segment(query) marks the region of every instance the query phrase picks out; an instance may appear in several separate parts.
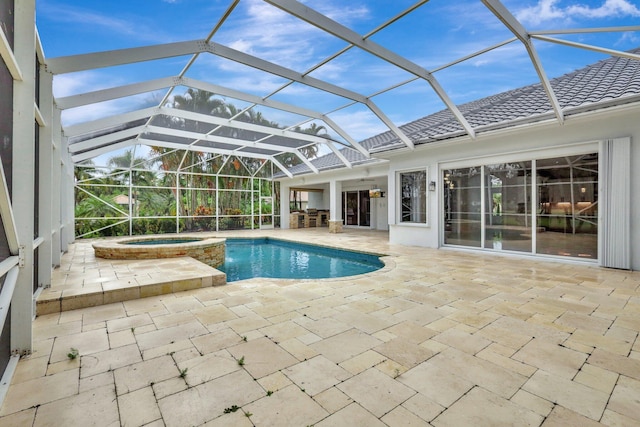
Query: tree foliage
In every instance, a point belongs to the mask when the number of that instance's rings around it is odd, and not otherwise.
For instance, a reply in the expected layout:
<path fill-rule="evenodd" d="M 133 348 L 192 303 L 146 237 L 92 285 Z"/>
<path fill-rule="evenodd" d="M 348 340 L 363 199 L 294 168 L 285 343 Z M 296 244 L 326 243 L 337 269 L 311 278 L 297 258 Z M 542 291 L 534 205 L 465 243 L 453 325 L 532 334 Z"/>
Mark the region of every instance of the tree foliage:
<path fill-rule="evenodd" d="M 211 229 L 247 225 L 257 215 L 270 213 L 271 205 L 262 206 L 262 197 L 278 197 L 278 191 L 273 189 L 271 163 L 267 160 L 242 156 L 242 150 L 236 156 L 151 146 L 149 158 L 135 156 L 132 149 L 108 159 L 109 171 L 97 169 L 90 163 L 76 169 L 76 183 L 88 191 L 76 190 L 76 218 L 93 218 L 76 226 L 79 235 L 122 217 L 118 209 L 143 218 L 134 220 L 134 234 L 172 231 L 176 229 L 176 214 L 187 218 L 179 220 L 180 229 Z M 240 109 L 211 92 L 189 88 L 184 94 L 174 96 L 168 107 L 281 129 L 281 125 L 265 118 L 261 112 L 253 108 Z M 153 118 L 152 125 L 251 141 L 262 139 L 265 133 L 228 126 L 216 126 L 207 122 L 160 115 Z M 295 153 L 283 153 L 276 158 L 287 168 L 303 162 Z M 326 128 L 312 122 L 307 128 L 295 127 L 294 132 L 321 135 L 326 132 Z M 300 154 L 312 160 L 318 153 L 315 143 L 299 148 Z M 188 144 L 183 138 L 154 134 L 148 138 Z M 101 234 L 120 233 L 128 234 L 128 226 L 124 224 Z M 221 216 L 227 224 L 216 224 L 215 219 Z M 131 206 L 115 200 L 124 200 Z M 274 206 L 279 206 L 279 200 L 275 200 Z M 163 219 L 153 217 L 169 217 Z"/>

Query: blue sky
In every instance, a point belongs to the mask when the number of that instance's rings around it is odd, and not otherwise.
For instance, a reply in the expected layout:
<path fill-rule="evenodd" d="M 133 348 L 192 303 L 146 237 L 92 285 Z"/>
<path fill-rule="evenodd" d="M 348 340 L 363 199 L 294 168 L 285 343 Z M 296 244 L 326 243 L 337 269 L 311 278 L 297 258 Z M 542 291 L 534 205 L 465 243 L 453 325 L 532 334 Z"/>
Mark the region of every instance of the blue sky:
<path fill-rule="evenodd" d="M 205 38 L 230 4 L 229 0 L 130 0 L 126 1 L 37 0 L 37 23 L 46 58 Z M 429 70 L 437 68 L 466 55 L 511 38 L 512 34 L 477 0 L 431 0 L 412 13 L 373 36 L 371 40 Z M 259 0 L 242 0 L 215 36 L 213 41 L 301 72 L 343 48 L 346 43 L 294 18 Z M 515 42 L 434 74 L 454 102 L 458 104 L 539 81 L 522 44 Z M 503 0 L 504 5 L 530 30 L 570 28 L 587 28 L 640 25 L 640 0 Z M 312 76 L 368 96 L 413 76 L 362 51 L 352 49 L 335 60 L 313 72 Z M 187 62 L 188 56 L 155 61 L 151 64 L 135 64 L 57 76 L 54 85 L 55 96 L 64 96 L 179 74 Z M 365 34 L 391 17 L 414 4 L 416 0 L 307 0 L 306 4 L 360 34 Z M 285 80 L 212 55 L 201 55 L 186 75 L 192 78 L 263 96 L 280 87 Z M 443 103 L 425 81 L 417 81 L 371 99 L 397 124 L 402 124 L 445 108 Z M 552 78 L 607 57 L 603 54 L 537 41 L 535 45 L 548 76 Z M 156 103 L 166 91 L 152 93 L 66 111 L 63 116 L 64 124 L 72 124 L 136 109 Z M 326 113 L 345 105 L 348 100 L 294 83 L 272 99 Z M 354 106 L 332 113 L 330 117 L 359 140 L 388 129 L 372 113 L 362 106 Z M 619 50 L 628 50 L 640 46 L 640 32 L 558 35 L 572 41 Z M 300 122 L 300 117 L 262 108 L 264 116 L 285 126 Z M 226 99 L 242 108 L 243 102 Z"/>

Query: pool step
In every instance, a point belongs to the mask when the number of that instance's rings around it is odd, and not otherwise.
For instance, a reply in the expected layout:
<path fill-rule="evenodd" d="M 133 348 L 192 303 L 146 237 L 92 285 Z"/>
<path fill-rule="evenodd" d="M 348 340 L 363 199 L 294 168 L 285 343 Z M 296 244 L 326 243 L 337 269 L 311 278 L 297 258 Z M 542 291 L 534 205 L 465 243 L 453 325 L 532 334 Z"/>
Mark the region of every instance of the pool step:
<path fill-rule="evenodd" d="M 180 257 L 182 258 L 138 260 L 101 260 L 85 265 L 84 271 L 75 271 L 70 269 L 66 271 L 54 270 L 51 287 L 42 291 L 36 301 L 36 315 L 41 315 L 95 306 L 201 288 L 226 284 L 226 274 L 190 257 Z"/>

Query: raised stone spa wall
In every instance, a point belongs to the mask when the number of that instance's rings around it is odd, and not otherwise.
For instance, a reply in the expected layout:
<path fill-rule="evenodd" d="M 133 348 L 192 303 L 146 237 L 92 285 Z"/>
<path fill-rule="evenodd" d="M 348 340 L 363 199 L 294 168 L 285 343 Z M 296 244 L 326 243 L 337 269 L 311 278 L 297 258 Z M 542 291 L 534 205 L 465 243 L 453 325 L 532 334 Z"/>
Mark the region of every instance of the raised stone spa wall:
<path fill-rule="evenodd" d="M 225 239 L 220 239 L 212 238 L 183 243 L 174 243 L 147 245 L 129 245 L 125 243 L 135 241 L 156 240 L 160 239 L 165 240 L 189 238 L 184 236 L 176 237 L 168 237 L 164 235 L 160 236 L 118 239 L 101 241 L 93 243 L 93 247 L 95 252 L 95 256 L 106 259 L 124 259 L 133 260 L 166 258 L 191 257 L 197 260 L 215 268 L 220 266 L 224 263 L 225 255 Z"/>

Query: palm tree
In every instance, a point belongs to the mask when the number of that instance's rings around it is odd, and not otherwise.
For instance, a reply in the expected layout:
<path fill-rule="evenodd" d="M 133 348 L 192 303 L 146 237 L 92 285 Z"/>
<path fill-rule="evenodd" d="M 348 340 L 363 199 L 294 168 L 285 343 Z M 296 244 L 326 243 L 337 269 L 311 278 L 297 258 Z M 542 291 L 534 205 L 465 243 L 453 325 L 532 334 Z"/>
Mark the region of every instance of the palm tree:
<path fill-rule="evenodd" d="M 107 163 L 108 166 L 118 169 L 128 169 L 132 166 L 133 154 L 133 149 L 128 149 L 123 154 L 110 157 Z M 143 159 L 138 159 L 143 161 Z"/>
<path fill-rule="evenodd" d="M 314 122 L 308 127 L 302 130 L 303 133 L 309 134 L 317 136 L 327 136 L 327 128 L 323 125 L 318 125 Z M 317 144 L 314 144 L 300 149 L 303 155 L 304 155 L 308 158 L 315 158 L 318 152 L 318 148 Z"/>
<path fill-rule="evenodd" d="M 188 88 L 186 93 L 183 95 L 176 95 L 174 98 L 174 107 L 193 112 L 210 115 L 220 111 L 226 111 L 226 105 L 224 101 L 218 98 L 215 98 L 215 94 L 203 90 Z"/>
<path fill-rule="evenodd" d="M 79 182 L 90 179 L 95 177 L 96 173 L 95 164 L 92 160 L 87 160 L 80 166 L 76 166 L 74 170 L 74 174 L 76 182 Z"/>
<path fill-rule="evenodd" d="M 315 122 L 308 127 L 303 129 L 297 126 L 292 130 L 296 132 L 319 136 L 323 136 L 321 132 L 326 135 L 326 127 L 323 125 L 318 126 Z M 292 153 L 284 153 L 276 157 L 283 165 L 289 168 L 302 163 L 299 157 Z M 299 149 L 300 153 L 308 159 L 312 159 L 316 157 L 318 153 L 318 149 L 317 144 L 313 144 Z"/>
<path fill-rule="evenodd" d="M 88 160 L 81 166 L 76 166 L 74 169 L 74 175 L 76 186 L 81 185 L 84 183 L 99 180 L 99 173 L 96 169 L 92 160 Z M 76 190 L 75 193 L 75 204 L 77 205 L 82 202 L 85 198 L 89 197 L 85 192 Z"/>
<path fill-rule="evenodd" d="M 227 104 L 222 100 L 216 97 L 213 93 L 197 89 L 189 88 L 184 95 L 175 95 L 173 102 L 173 107 L 176 108 L 201 114 L 211 115 L 223 117 L 230 117 Z M 192 131 L 201 133 L 208 132 L 212 127 L 208 124 L 204 124 L 197 121 L 185 120 L 184 124 L 186 129 Z"/>
<path fill-rule="evenodd" d="M 142 165 L 148 160 L 141 157 L 134 157 L 134 149 L 129 149 L 120 155 L 112 156 L 108 161 L 107 165 L 112 168 L 117 172 L 122 171 L 121 184 L 131 186 L 132 201 L 135 205 L 136 211 L 139 209 L 138 198 L 139 191 L 138 186 L 150 186 L 155 185 L 156 175 L 154 172 L 146 170 L 142 171 L 133 169 L 134 165 Z"/>
<path fill-rule="evenodd" d="M 134 153 L 133 149 L 128 149 L 122 154 L 113 156 L 108 160 L 107 165 L 112 168 L 114 172 L 124 172 L 128 171 L 137 165 L 144 165 L 147 161 L 147 159 L 142 157 L 134 157 Z M 137 181 L 144 180 L 149 181 L 153 175 L 153 173 L 142 172 L 133 170 L 131 176 L 133 185 L 137 185 Z M 128 184 L 129 182 L 128 175 L 125 173 L 122 178 L 123 183 Z"/>
<path fill-rule="evenodd" d="M 188 88 L 186 92 L 182 95 L 175 95 L 172 107 L 202 114 L 230 117 L 228 105 L 222 100 L 215 97 L 215 94 L 203 90 Z M 152 153 L 156 155 L 161 156 L 162 168 L 167 171 L 176 171 L 183 166 L 183 161 L 190 157 L 193 165 L 205 159 L 203 153 L 198 153 L 191 156 L 187 156 L 183 150 L 176 150 L 158 147 L 152 147 Z M 154 117 L 153 124 L 157 126 L 171 127 L 174 128 L 178 126 L 190 131 L 201 133 L 205 133 L 211 130 L 211 125 L 206 124 L 191 120 L 175 119 L 165 116 Z"/>
<path fill-rule="evenodd" d="M 321 131 L 322 132 L 326 135 L 326 127 L 323 125 L 317 125 L 317 123 L 313 122 L 309 127 L 302 130 L 302 132 L 309 134 L 315 135 L 319 135 Z"/>
<path fill-rule="evenodd" d="M 198 165 L 189 169 L 193 174 L 180 174 L 180 187 L 210 189 L 211 191 L 191 190 L 176 196 L 182 208 L 182 213 L 191 216 L 201 207 L 224 213 L 224 208 L 236 210 L 243 209 L 244 200 L 242 190 L 250 187 L 252 180 L 245 177 L 252 176 L 260 167 L 264 161 L 257 159 L 226 158 L 227 156 L 211 155 L 199 152 L 190 152 L 154 147 L 152 153 L 159 155 L 164 171 L 177 171 L 191 165 Z M 190 88 L 183 94 L 174 96 L 172 107 L 193 112 L 227 118 L 233 117 L 239 121 L 277 128 L 282 128 L 278 123 L 270 121 L 263 116 L 262 112 L 253 108 L 242 110 L 230 103 L 226 103 L 211 92 Z M 177 127 L 200 133 L 211 132 L 216 126 L 190 119 L 177 119 L 166 116 L 154 118 L 154 125 L 175 128 Z M 245 140 L 254 140 L 263 135 L 253 131 L 224 126 L 213 133 L 217 135 Z M 316 135 L 326 131 L 325 127 L 314 123 L 302 130 L 299 126 L 295 131 Z M 297 156 L 287 153 L 282 156 L 285 166 L 292 166 L 301 162 Z M 314 145 L 300 149 L 301 153 L 309 158 L 317 157 L 317 149 Z M 226 176 L 217 176 L 214 180 L 205 174 L 217 175 L 221 173 Z M 175 188 L 179 183 L 164 183 Z M 216 192 L 219 206 L 215 206 Z M 222 164 L 226 164 L 224 171 L 220 170 Z M 176 175 L 172 175 L 171 180 L 175 180 Z M 200 171 L 205 175 L 199 176 Z"/>

